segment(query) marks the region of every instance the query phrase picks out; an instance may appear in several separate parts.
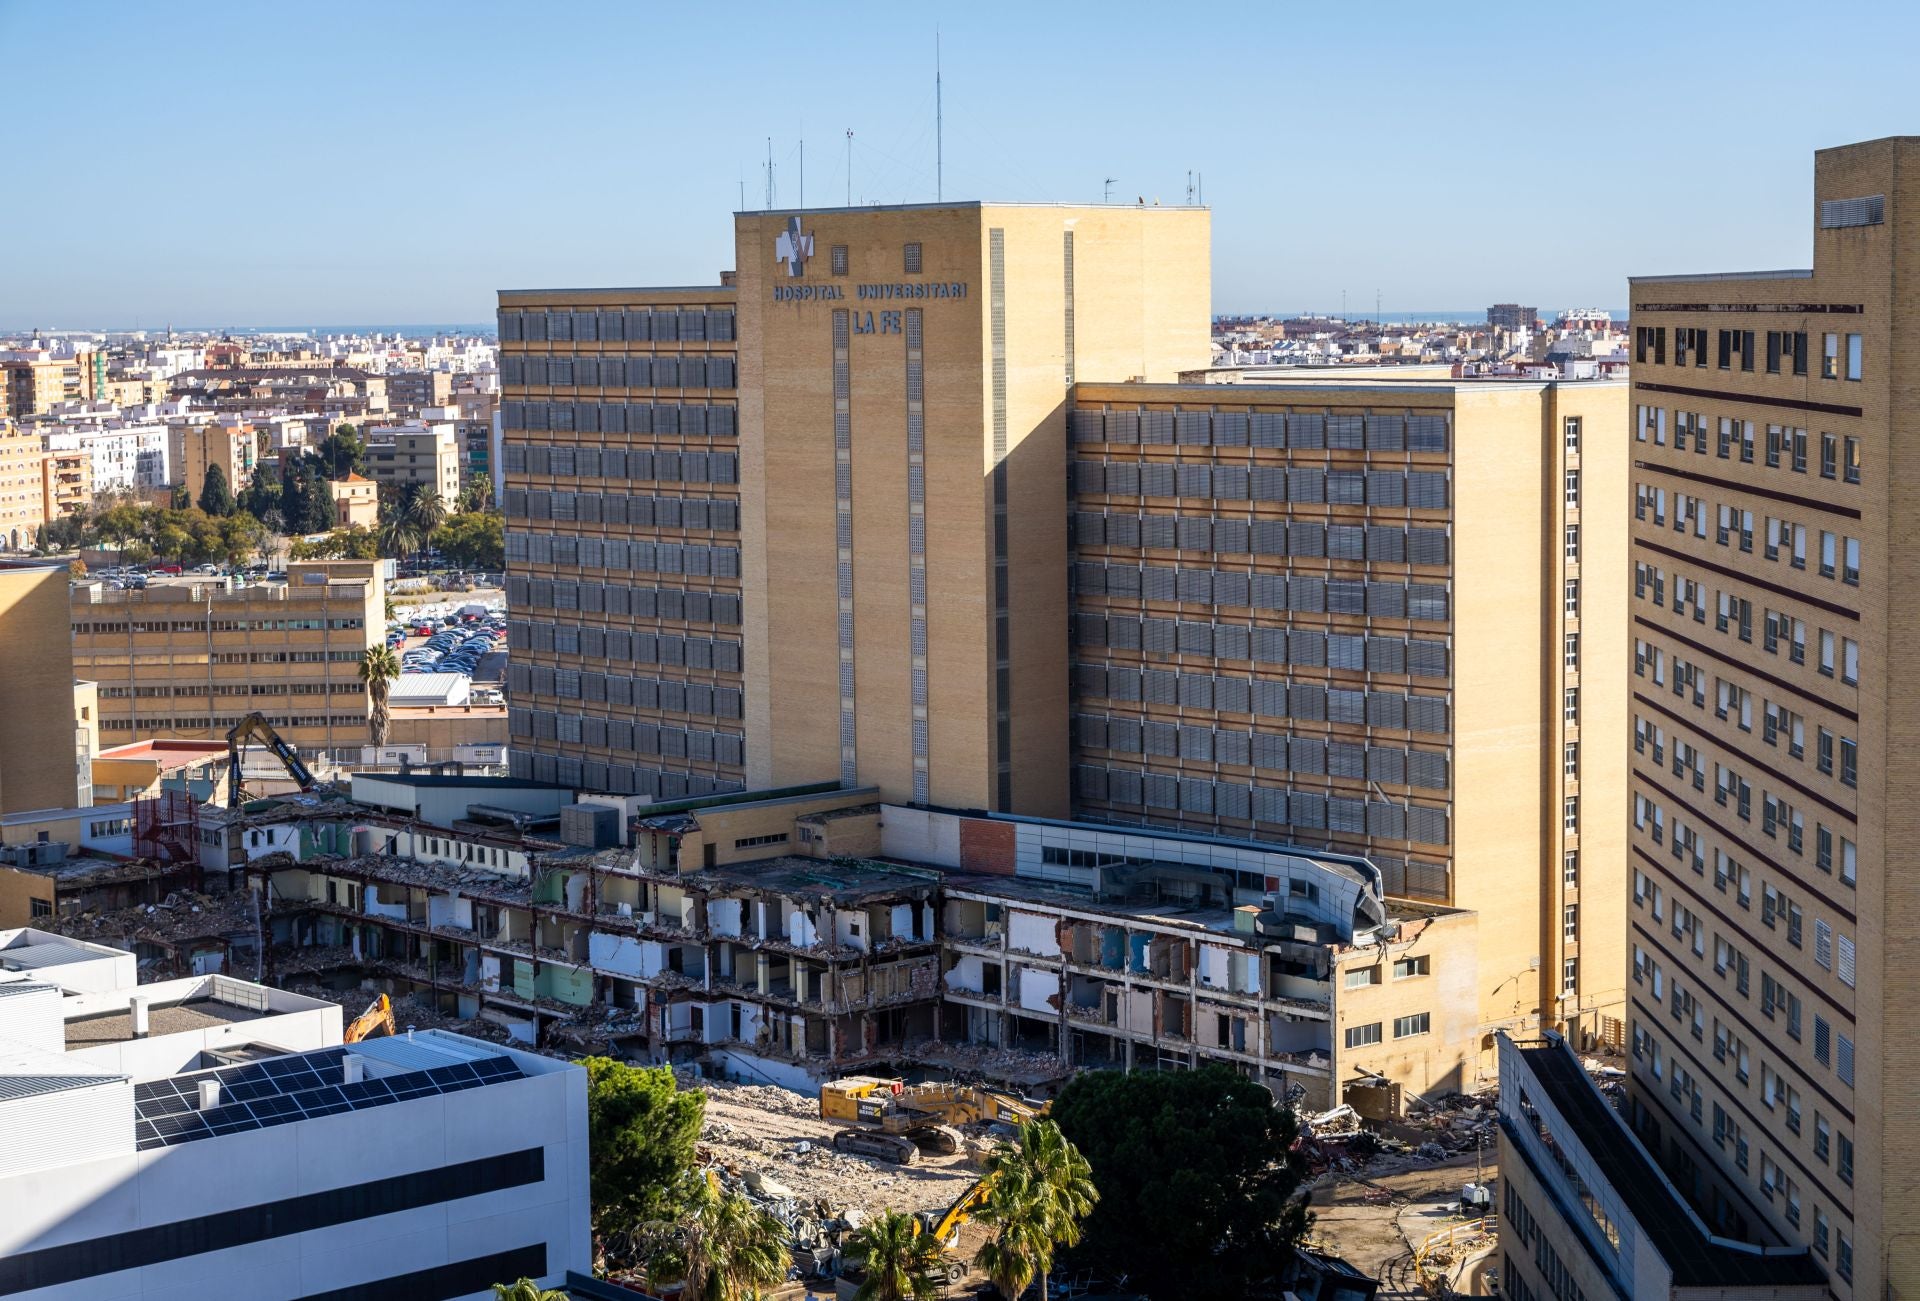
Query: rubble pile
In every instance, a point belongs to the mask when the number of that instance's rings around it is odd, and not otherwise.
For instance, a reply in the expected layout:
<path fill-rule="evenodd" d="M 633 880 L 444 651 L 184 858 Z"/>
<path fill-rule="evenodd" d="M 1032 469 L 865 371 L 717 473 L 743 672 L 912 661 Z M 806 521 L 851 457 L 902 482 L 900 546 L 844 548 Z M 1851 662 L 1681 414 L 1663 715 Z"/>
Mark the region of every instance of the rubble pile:
<path fill-rule="evenodd" d="M 1412 1101 L 1402 1121 L 1369 1125 L 1352 1106 L 1343 1105 L 1322 1113 L 1296 1113 L 1300 1133 L 1291 1149 L 1302 1158 L 1310 1175 L 1356 1175 L 1386 1167 L 1404 1168 L 1435 1164 L 1461 1153 L 1482 1152 L 1490 1156 L 1497 1148 L 1497 1093 L 1474 1096 L 1452 1093 L 1435 1102 Z"/>

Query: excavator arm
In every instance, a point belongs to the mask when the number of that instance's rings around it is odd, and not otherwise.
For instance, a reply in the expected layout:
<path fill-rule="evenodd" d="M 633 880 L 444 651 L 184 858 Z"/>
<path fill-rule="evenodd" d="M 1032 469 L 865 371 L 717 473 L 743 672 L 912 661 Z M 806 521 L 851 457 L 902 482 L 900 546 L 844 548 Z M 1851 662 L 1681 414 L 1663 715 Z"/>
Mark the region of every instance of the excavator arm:
<path fill-rule="evenodd" d="M 343 1034 L 343 1042 L 348 1044 L 357 1043 L 382 1031 L 389 1036 L 398 1033 L 389 995 L 382 993 L 366 1011 L 348 1025 Z"/>
<path fill-rule="evenodd" d="M 259 711 L 248 714 L 226 734 L 229 756 L 228 785 L 228 807 L 238 809 L 242 802 L 242 749 L 249 740 L 256 740 L 274 755 L 303 792 L 313 790 L 315 779 L 292 745 L 283 739 Z"/>

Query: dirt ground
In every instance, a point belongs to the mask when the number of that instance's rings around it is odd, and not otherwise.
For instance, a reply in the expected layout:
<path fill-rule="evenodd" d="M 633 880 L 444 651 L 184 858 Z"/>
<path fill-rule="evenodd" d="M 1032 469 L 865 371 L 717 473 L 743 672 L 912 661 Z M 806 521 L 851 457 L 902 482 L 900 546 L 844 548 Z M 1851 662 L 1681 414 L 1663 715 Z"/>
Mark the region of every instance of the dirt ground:
<path fill-rule="evenodd" d="M 743 1175 L 756 1170 L 805 1199 L 824 1199 L 833 1207 L 856 1207 L 869 1213 L 885 1210 L 944 1210 L 978 1178 L 981 1171 L 963 1154 L 947 1156 L 922 1155 L 916 1163 L 905 1166 L 834 1151 L 833 1137 L 843 1126 L 819 1117 L 817 1097 L 773 1086 L 704 1081 L 698 1086 L 707 1093 L 706 1116 L 701 1141 L 713 1158 Z"/>
<path fill-rule="evenodd" d="M 1351 1264 L 1393 1288 L 1412 1287 L 1411 1250 L 1429 1234 L 1469 1218 L 1459 1213 L 1458 1203 L 1463 1185 L 1475 1178 L 1475 1158 L 1468 1152 L 1434 1164 L 1410 1167 L 1404 1162 L 1376 1167 L 1363 1175 L 1328 1175 L 1314 1185 L 1312 1207 L 1316 1218 L 1312 1236 L 1347 1259 Z M 1481 1165 L 1482 1181 L 1492 1181 L 1496 1172 L 1490 1159 Z"/>

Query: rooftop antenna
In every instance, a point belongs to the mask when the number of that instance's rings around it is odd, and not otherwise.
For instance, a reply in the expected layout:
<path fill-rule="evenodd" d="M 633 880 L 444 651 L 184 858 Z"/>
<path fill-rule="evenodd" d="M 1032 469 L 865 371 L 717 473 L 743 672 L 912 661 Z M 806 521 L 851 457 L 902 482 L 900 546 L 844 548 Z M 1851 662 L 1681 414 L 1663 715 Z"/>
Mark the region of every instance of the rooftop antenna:
<path fill-rule="evenodd" d="M 1110 203 L 1111 189 L 1112 185 L 1116 183 L 1119 178 L 1113 178 L 1105 178 L 1103 190 L 1103 203 Z"/>
<path fill-rule="evenodd" d="M 767 139 L 767 147 L 768 153 L 766 165 L 766 210 L 771 211 L 774 206 L 774 166 L 772 154 L 771 138 L 770 135 Z"/>
<path fill-rule="evenodd" d="M 804 139 L 799 140 L 798 167 L 798 181 L 799 195 L 798 206 L 804 210 Z"/>
<path fill-rule="evenodd" d="M 846 174 L 846 206 L 852 207 L 851 188 L 851 173 L 854 132 L 849 127 L 846 131 L 846 149 L 847 153 Z"/>
<path fill-rule="evenodd" d="M 1186 204 L 1192 207 L 1195 197 L 1194 171 L 1190 168 L 1187 173 L 1186 198 Z"/>
<path fill-rule="evenodd" d="M 943 201 L 943 110 L 940 33 L 936 25 L 936 202 Z"/>
<path fill-rule="evenodd" d="M 1197 172 L 1196 177 L 1198 188 L 1198 201 L 1201 206 L 1205 206 L 1204 193 L 1204 172 Z"/>

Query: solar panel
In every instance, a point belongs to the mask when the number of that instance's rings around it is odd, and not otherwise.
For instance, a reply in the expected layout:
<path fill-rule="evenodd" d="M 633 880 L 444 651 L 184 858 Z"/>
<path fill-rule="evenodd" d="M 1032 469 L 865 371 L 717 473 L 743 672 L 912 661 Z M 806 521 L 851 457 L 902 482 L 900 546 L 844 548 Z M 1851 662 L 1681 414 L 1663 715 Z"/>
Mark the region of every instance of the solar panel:
<path fill-rule="evenodd" d="M 137 1146 L 143 1150 L 478 1087 L 524 1076 L 512 1059 L 498 1054 L 343 1083 L 345 1046 L 136 1084 Z M 203 1112 L 199 1106 L 199 1084 L 214 1079 L 221 1085 L 219 1104 Z M 409 1065 L 448 1056 L 418 1045 L 395 1055 Z"/>

